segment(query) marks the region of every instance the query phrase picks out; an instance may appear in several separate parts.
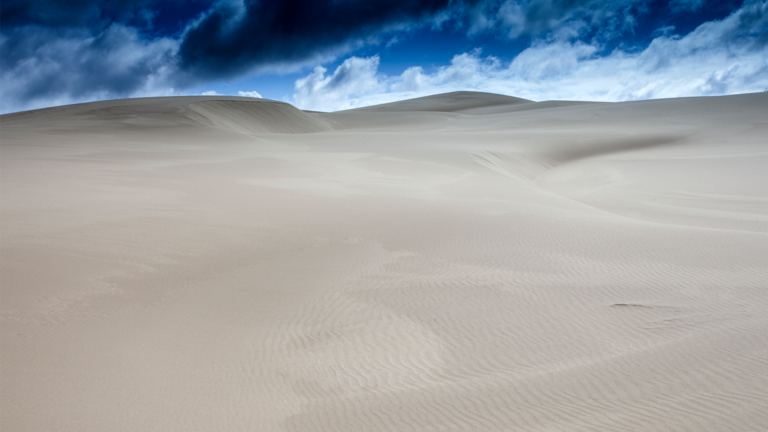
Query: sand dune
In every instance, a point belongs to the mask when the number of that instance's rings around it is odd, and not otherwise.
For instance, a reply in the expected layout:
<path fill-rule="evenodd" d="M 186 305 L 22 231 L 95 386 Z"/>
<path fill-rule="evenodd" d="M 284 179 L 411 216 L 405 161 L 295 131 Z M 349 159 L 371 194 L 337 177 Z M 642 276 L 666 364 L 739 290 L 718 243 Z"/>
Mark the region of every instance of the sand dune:
<path fill-rule="evenodd" d="M 0 116 L 0 309 L 0 429 L 12 431 L 211 431 L 461 431 L 558 430 L 705 431 L 768 430 L 768 93 L 619 103 L 534 102 L 500 95 L 460 92 L 335 113 L 306 113 L 280 102 L 218 96 L 104 101 Z"/>
<path fill-rule="evenodd" d="M 191 117 L 201 122 L 237 132 L 258 134 L 269 133 L 307 133 L 318 132 L 333 129 L 330 125 L 318 117 L 301 111 L 289 104 L 270 101 L 257 101 L 216 100 L 192 103 L 188 106 L 189 110 L 200 115 L 202 119 L 196 116 Z"/>
<path fill-rule="evenodd" d="M 525 99 L 491 93 L 460 91 L 440 95 L 423 97 L 350 110 L 348 111 L 379 112 L 418 112 L 422 111 L 431 112 L 460 112 L 473 109 L 526 104 L 533 102 Z"/>
<path fill-rule="evenodd" d="M 31 124 L 41 126 L 41 122 L 51 128 L 55 124 L 63 128 L 75 128 L 79 131 L 84 123 L 88 126 L 125 128 L 126 124 L 132 127 L 148 127 L 187 123 L 192 122 L 215 127 L 242 134 L 264 134 L 309 133 L 331 130 L 332 126 L 319 116 L 299 110 L 291 105 L 283 102 L 250 98 L 226 97 L 209 97 L 141 98 L 126 100 L 116 100 L 15 113 L 3 116 L 3 124 L 6 128 L 16 126 L 25 129 Z M 72 123 L 73 118 L 78 120 L 76 124 Z"/>

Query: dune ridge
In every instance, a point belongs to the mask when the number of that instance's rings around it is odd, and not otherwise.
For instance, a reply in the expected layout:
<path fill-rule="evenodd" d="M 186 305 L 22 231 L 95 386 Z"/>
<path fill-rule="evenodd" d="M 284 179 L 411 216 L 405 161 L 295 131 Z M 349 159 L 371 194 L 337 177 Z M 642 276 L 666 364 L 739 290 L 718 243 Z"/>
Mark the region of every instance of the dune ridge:
<path fill-rule="evenodd" d="M 107 101 L 0 116 L 0 429 L 79 431 L 251 431 L 617 430 L 678 431 L 765 430 L 768 426 L 768 193 L 768 93 L 616 103 L 536 102 L 483 93 L 461 92 L 336 113 L 307 113 L 283 103 L 222 96 Z"/>
<path fill-rule="evenodd" d="M 197 102 L 187 105 L 189 110 L 203 117 L 201 122 L 242 133 L 260 134 L 267 133 L 310 133 L 331 130 L 332 128 L 326 121 L 309 113 L 305 113 L 286 103 L 270 102 L 215 100 L 211 101 Z"/>
<path fill-rule="evenodd" d="M 401 101 L 382 104 L 354 109 L 349 111 L 378 112 L 459 112 L 475 109 L 524 104 L 533 102 L 529 100 L 510 96 L 489 93 L 464 91 L 454 92 L 417 98 Z"/>
<path fill-rule="evenodd" d="M 143 127 L 183 124 L 191 121 L 202 125 L 211 126 L 242 134 L 266 134 L 309 133 L 333 130 L 332 124 L 314 113 L 302 111 L 285 102 L 249 98 L 225 96 L 188 96 L 186 97 L 166 97 L 119 100 L 80 104 L 15 113 L 0 116 L 0 121 L 6 128 L 18 125 L 24 127 L 31 123 L 41 124 L 54 123 L 64 126 L 74 118 L 79 120 L 78 126 L 91 126 L 89 120 L 94 120 L 97 127 L 109 121 L 114 125 L 128 125 Z"/>

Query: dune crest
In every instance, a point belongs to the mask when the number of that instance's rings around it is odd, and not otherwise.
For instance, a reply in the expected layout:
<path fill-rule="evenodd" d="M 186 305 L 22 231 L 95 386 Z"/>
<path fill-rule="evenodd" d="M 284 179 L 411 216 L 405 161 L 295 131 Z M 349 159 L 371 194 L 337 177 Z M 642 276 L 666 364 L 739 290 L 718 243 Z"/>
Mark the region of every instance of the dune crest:
<path fill-rule="evenodd" d="M 272 134 L 311 133 L 332 130 L 331 125 L 318 116 L 301 111 L 289 104 L 271 101 L 212 100 L 192 103 L 187 106 L 189 110 L 203 117 L 202 123 L 208 124 L 242 133 L 253 134 Z"/>
<path fill-rule="evenodd" d="M 428 96 L 349 110 L 347 111 L 381 112 L 451 112 L 460 112 L 473 109 L 515 105 L 530 103 L 530 100 L 509 96 L 490 93 L 467 91 L 460 91 Z"/>

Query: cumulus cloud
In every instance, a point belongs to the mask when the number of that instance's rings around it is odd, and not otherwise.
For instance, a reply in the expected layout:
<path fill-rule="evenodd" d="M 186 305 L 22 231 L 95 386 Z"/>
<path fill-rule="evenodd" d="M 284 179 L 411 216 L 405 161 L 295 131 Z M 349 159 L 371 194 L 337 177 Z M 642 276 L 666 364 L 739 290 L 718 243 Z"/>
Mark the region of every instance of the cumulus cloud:
<path fill-rule="evenodd" d="M 320 66 L 316 67 L 309 75 L 296 81 L 293 102 L 298 106 L 307 109 L 326 110 L 352 108 L 371 104 L 368 98 L 383 93 L 388 90 L 377 71 L 380 61 L 378 55 L 367 58 L 352 57 L 346 60 L 331 75 L 326 75 L 327 69 Z"/>
<path fill-rule="evenodd" d="M 54 0 L 5 0 L 0 3 L 0 77 L 3 81 L 0 91 L 0 112 L 5 112 L 71 103 L 113 98 L 168 95 L 178 94 L 180 85 L 177 63 L 179 36 L 189 18 L 210 7 L 211 0 L 182 1 L 138 0 L 77 0 L 65 2 Z"/>
<path fill-rule="evenodd" d="M 350 1 L 328 0 L 298 0 L 274 2 L 243 0 L 197 0 L 193 2 L 148 0 L 78 0 L 64 3 L 53 0 L 7 0 L 0 3 L 0 77 L 4 80 L 0 95 L 0 112 L 107 98 L 171 94 L 219 79 L 235 78 L 247 73 L 275 72 L 283 73 L 329 61 L 364 45 L 381 42 L 380 36 L 408 29 L 415 25 L 427 25 L 452 6 L 454 0 L 416 0 L 405 2 L 394 2 L 387 0 Z M 167 9 L 173 9 L 173 16 L 162 18 Z M 182 24 L 173 24 L 173 20 L 183 20 Z M 461 3 L 476 0 L 455 0 Z"/>
<path fill-rule="evenodd" d="M 239 91 L 238 94 L 239 96 L 244 97 L 258 98 L 262 98 L 261 94 L 255 91 Z"/>
<path fill-rule="evenodd" d="M 648 47 L 639 52 L 616 51 L 600 57 L 596 43 L 552 39 L 536 42 L 508 63 L 491 56 L 483 57 L 481 52 L 475 51 L 455 56 L 449 65 L 428 72 L 420 67 L 409 68 L 398 76 L 389 77 L 377 72 L 379 58 L 349 58 L 330 76 L 324 68 L 316 68 L 314 72 L 296 82 L 296 91 L 293 101 L 300 108 L 330 111 L 357 107 L 432 94 L 460 90 L 489 91 L 537 100 L 556 99 L 614 101 L 669 97 L 715 95 L 761 91 L 768 86 L 768 2 L 751 1 L 723 20 L 705 23 L 684 37 L 669 35 L 656 37 Z"/>
<path fill-rule="evenodd" d="M 279 1 L 234 0 L 109 0 L 77 0 L 64 3 L 54 0 L 7 0 L 0 2 L 0 112 L 108 98 L 178 94 L 220 80 L 267 72 L 287 73 L 325 64 L 364 46 L 406 44 L 411 29 L 447 27 L 473 35 L 490 34 L 503 38 L 531 37 L 535 42 L 510 64 L 473 52 L 458 56 L 452 64 L 440 70 L 409 69 L 400 77 L 386 77 L 377 73 L 378 60 L 351 58 L 332 73 L 320 67 L 296 84 L 295 102 L 309 106 L 355 106 L 387 94 L 422 94 L 431 88 L 452 87 L 471 87 L 480 78 L 480 86 L 533 91 L 539 81 L 567 85 L 573 79 L 603 75 L 607 83 L 619 79 L 602 71 L 583 73 L 584 67 L 615 67 L 611 71 L 632 70 L 631 63 L 644 70 L 622 84 L 581 94 L 622 97 L 664 94 L 665 83 L 640 84 L 641 77 L 656 74 L 647 65 L 669 70 L 665 56 L 696 49 L 712 54 L 711 47 L 694 48 L 696 41 L 674 37 L 674 27 L 667 25 L 641 57 L 632 48 L 603 56 L 607 42 L 635 31 L 638 17 L 648 14 L 650 0 L 366 0 L 301 0 Z M 729 35 L 738 42 L 717 42 L 735 46 L 733 52 L 717 51 L 716 56 L 691 66 L 694 71 L 708 70 L 700 89 L 737 89 L 736 82 L 754 71 L 755 63 L 747 59 L 731 70 L 732 60 L 743 53 L 751 55 L 764 45 L 768 30 L 742 26 L 755 34 L 742 34 L 737 28 Z M 674 0 L 665 11 L 701 10 L 705 0 Z M 765 8 L 765 1 L 747 0 L 741 10 L 755 9 Z M 757 48 L 747 49 L 742 40 L 751 40 Z M 726 59 L 731 62 L 725 69 L 714 67 Z M 695 40 L 703 41 L 707 35 L 701 34 Z"/>
<path fill-rule="evenodd" d="M 372 0 L 361 1 L 335 0 L 248 1 L 242 0 L 221 0 L 186 29 L 180 41 L 179 66 L 188 82 L 204 79 L 230 78 L 248 72 L 287 72 L 311 65 L 326 62 L 366 45 L 400 41 L 395 33 L 425 26 L 439 26 L 449 20 L 454 20 L 458 27 L 466 27 L 470 34 L 499 33 L 511 39 L 526 34 L 538 36 L 554 32 L 562 38 L 573 37 L 598 28 L 598 37 L 604 40 L 634 29 L 636 15 L 647 12 L 647 0 L 412 0 L 408 1 Z"/>
<path fill-rule="evenodd" d="M 25 109 L 89 100 L 148 95 L 165 95 L 174 93 L 172 75 L 173 70 L 172 59 L 178 43 L 168 38 L 144 39 L 135 28 L 115 23 L 96 35 L 80 30 L 42 28 L 38 26 L 26 26 L 17 28 L 0 40 L 0 50 L 3 54 L 0 64 L 0 78 L 3 82 L 0 92 L 0 110 Z"/>

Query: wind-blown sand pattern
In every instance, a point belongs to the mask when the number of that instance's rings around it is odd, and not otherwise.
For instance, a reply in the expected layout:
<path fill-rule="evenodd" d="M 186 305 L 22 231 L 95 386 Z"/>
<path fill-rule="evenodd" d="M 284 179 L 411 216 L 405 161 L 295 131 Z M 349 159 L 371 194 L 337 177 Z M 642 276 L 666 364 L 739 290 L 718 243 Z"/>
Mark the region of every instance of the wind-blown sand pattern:
<path fill-rule="evenodd" d="M 0 116 L 2 303 L 0 418 L 2 431 L 681 431 L 768 430 L 768 93 L 622 103 L 534 102 L 479 93 L 456 93 L 330 114 L 304 112 L 282 103 L 220 96 L 116 100 Z"/>

